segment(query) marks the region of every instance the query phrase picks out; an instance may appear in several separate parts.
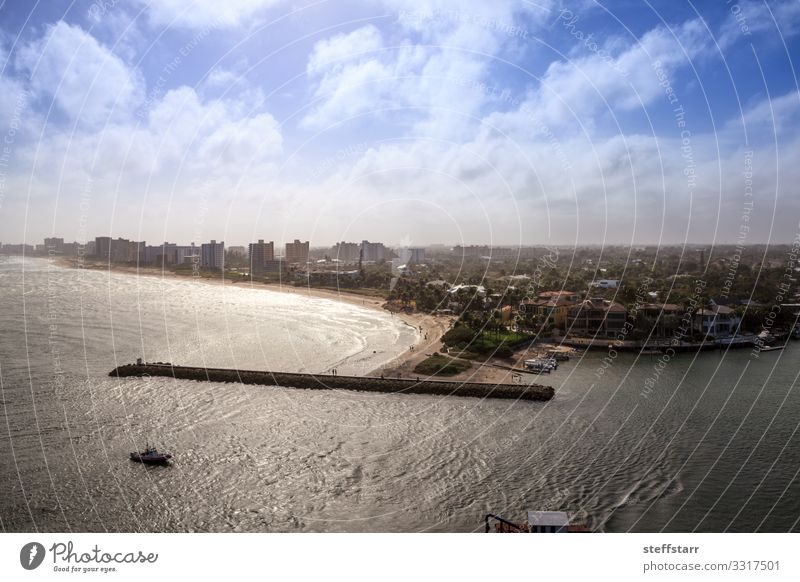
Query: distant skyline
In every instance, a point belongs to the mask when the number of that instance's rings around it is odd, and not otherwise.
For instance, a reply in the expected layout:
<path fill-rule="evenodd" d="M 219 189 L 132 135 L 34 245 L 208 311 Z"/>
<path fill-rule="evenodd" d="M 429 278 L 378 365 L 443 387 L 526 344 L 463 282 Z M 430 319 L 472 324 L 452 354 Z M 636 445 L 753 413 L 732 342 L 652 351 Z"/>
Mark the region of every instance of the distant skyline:
<path fill-rule="evenodd" d="M 38 244 L 51 235 L 74 241 L 107 235 L 156 243 L 217 240 L 240 246 L 256 240 L 310 240 L 312 247 L 368 239 L 394 246 L 463 245 L 719 244 L 790 243 L 800 231 L 800 93 L 794 65 L 800 55 L 800 2 L 789 0 L 698 3 L 477 0 L 422 0 L 338 1 L 232 0 L 225 2 L 79 0 L 75 2 L 2 2 L 0 13 L 0 242 Z"/>

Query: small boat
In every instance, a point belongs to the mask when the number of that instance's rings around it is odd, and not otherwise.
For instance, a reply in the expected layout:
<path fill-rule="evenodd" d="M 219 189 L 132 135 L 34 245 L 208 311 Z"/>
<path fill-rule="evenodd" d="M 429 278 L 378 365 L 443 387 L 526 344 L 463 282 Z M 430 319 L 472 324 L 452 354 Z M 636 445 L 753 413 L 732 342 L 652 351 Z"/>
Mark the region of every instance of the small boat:
<path fill-rule="evenodd" d="M 172 455 L 168 453 L 159 452 L 156 448 L 146 445 L 145 450 L 140 452 L 130 452 L 130 459 L 133 461 L 148 464 L 167 464 L 172 457 Z"/>
<path fill-rule="evenodd" d="M 761 352 L 765 352 L 783 350 L 785 347 L 785 345 L 782 345 L 778 346 L 767 346 L 763 347 L 759 350 L 757 351 Z"/>
<path fill-rule="evenodd" d="M 549 373 L 558 368 L 558 362 L 553 358 L 547 358 L 541 359 L 537 358 L 537 359 L 524 360 L 524 365 L 526 369 L 535 373 Z"/>

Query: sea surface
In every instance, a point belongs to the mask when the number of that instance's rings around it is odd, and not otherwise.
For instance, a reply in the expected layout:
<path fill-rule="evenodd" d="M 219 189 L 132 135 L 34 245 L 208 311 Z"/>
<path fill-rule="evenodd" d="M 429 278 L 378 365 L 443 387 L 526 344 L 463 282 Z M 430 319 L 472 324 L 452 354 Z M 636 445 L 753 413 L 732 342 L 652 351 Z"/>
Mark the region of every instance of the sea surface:
<path fill-rule="evenodd" d="M 198 281 L 62 268 L 44 259 L 5 258 L 0 264 L 0 529 L 4 531 L 216 532 L 239 531 L 480 531 L 487 511 L 520 522 L 528 509 L 566 510 L 596 531 L 800 531 L 800 395 L 796 387 L 800 364 L 800 342 L 753 358 L 748 350 L 679 355 L 660 370 L 655 357 L 624 354 L 603 363 L 604 353 L 588 352 L 538 379 L 555 387 L 557 396 L 548 403 L 304 390 L 169 380 L 108 377 L 110 369 L 143 356 L 148 361 L 289 371 L 360 373 L 382 366 L 413 343 L 416 331 L 388 313 L 336 301 Z M 147 467 L 128 461 L 128 453 L 149 441 L 176 454 L 172 467 Z"/>

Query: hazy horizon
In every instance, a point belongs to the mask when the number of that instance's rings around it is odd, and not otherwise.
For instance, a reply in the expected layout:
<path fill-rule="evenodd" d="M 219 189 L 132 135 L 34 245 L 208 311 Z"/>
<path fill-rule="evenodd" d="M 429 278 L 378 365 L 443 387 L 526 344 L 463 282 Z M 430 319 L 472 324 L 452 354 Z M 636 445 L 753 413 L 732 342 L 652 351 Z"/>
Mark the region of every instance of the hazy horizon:
<path fill-rule="evenodd" d="M 792 1 L 708 5 L 604 6 L 582 2 L 460 2 L 395 0 L 289 4 L 280 0 L 182 3 L 137 1 L 129 4 L 102 1 L 29 5 L 13 1 L 0 5 L 0 85 L 6 98 L 0 106 L 0 216 L 3 242 L 36 244 L 49 235 L 77 241 L 108 235 L 155 243 L 218 240 L 237 245 L 257 240 L 310 240 L 313 246 L 366 239 L 400 247 L 434 244 L 563 245 L 789 244 L 800 231 L 800 133 L 800 95 L 791 59 L 800 45 L 800 4 Z"/>

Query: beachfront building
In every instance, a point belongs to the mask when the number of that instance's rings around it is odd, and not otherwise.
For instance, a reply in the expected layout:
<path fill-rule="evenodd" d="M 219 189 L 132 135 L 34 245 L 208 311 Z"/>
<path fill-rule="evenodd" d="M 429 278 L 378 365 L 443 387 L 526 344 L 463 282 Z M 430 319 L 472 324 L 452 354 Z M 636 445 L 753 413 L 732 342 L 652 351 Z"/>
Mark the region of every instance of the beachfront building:
<path fill-rule="evenodd" d="M 616 302 L 600 298 L 585 299 L 569 308 L 566 322 L 568 330 L 571 334 L 612 338 L 618 336 L 623 330 L 627 316 L 627 311 L 624 306 Z"/>
<path fill-rule="evenodd" d="M 144 263 L 145 259 L 145 249 L 146 245 L 145 241 L 131 241 L 127 239 L 120 238 L 114 239 L 110 237 L 95 237 L 95 253 L 98 258 L 111 262 L 120 263 Z"/>
<path fill-rule="evenodd" d="M 201 246 L 200 259 L 200 267 L 206 269 L 214 269 L 223 270 L 224 266 L 224 241 L 218 243 L 214 240 L 212 240 L 208 243 L 203 243 Z"/>
<path fill-rule="evenodd" d="M 309 254 L 309 248 L 310 244 L 309 241 L 302 242 L 296 238 L 293 243 L 285 243 L 285 252 L 284 259 L 289 264 L 305 264 L 308 262 Z"/>
<path fill-rule="evenodd" d="M 176 259 L 175 258 L 176 265 L 186 265 L 199 264 L 200 260 L 199 256 L 201 250 L 192 243 L 189 245 L 176 245 L 175 249 Z"/>
<path fill-rule="evenodd" d="M 250 270 L 251 276 L 262 276 L 266 271 L 266 266 L 268 261 L 270 262 L 274 261 L 274 241 L 265 243 L 263 239 L 259 239 L 257 243 L 249 243 L 249 252 Z"/>
<path fill-rule="evenodd" d="M 174 243 L 165 242 L 161 245 L 149 245 L 145 247 L 144 258 L 144 264 L 159 266 L 172 265 L 177 263 L 177 250 L 178 246 Z"/>
<path fill-rule="evenodd" d="M 55 237 L 44 238 L 44 244 L 46 252 L 56 254 L 63 254 L 64 250 L 64 239 Z"/>

